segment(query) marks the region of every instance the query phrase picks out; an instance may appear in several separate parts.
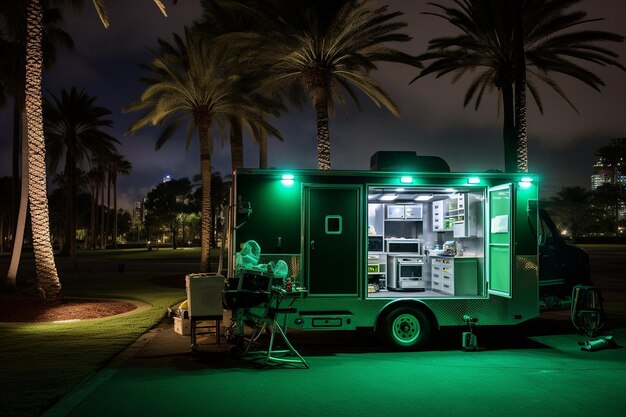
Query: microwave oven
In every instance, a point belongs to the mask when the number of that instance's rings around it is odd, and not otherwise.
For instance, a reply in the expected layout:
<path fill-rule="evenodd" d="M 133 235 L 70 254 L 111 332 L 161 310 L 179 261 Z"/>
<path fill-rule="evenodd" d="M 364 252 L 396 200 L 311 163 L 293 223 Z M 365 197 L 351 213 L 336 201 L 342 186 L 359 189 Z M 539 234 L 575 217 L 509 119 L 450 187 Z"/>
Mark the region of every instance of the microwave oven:
<path fill-rule="evenodd" d="M 371 252 L 383 252 L 384 250 L 384 241 L 383 236 L 375 236 L 377 235 L 371 236 L 372 235 L 368 236 L 368 251 Z"/>
<path fill-rule="evenodd" d="M 387 239 L 386 244 L 388 253 L 403 253 L 418 254 L 422 254 L 421 249 L 421 241 L 416 239 Z"/>

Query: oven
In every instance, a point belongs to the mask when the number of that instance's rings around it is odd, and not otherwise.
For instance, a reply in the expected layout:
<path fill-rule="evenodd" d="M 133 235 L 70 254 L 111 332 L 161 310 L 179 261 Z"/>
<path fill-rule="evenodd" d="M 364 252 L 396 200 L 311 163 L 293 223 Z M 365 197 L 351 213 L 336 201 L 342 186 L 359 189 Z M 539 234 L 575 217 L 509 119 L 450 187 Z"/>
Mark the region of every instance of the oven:
<path fill-rule="evenodd" d="M 398 289 L 418 291 L 424 291 L 425 287 L 423 277 L 423 272 L 424 264 L 421 257 L 397 257 L 397 279 Z"/>

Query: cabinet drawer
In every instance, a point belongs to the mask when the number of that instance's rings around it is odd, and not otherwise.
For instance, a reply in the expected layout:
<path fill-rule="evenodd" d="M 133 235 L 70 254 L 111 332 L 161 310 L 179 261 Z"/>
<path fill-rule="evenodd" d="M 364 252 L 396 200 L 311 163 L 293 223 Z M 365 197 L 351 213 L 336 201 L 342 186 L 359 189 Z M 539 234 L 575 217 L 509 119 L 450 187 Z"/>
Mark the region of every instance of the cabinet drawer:
<path fill-rule="evenodd" d="M 454 294 L 454 291 L 453 286 L 445 282 L 440 286 L 442 286 L 441 290 L 446 293 L 452 295 Z"/>

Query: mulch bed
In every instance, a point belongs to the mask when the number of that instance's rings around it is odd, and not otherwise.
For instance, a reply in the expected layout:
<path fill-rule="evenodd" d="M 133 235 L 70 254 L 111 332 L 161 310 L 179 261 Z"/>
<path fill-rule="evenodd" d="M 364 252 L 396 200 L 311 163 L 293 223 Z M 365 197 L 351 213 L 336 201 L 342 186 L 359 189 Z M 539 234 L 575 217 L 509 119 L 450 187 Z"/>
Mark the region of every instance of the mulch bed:
<path fill-rule="evenodd" d="M 128 302 L 111 300 L 83 299 L 65 299 L 61 303 L 51 304 L 44 303 L 40 298 L 29 296 L 0 296 L 0 322 L 47 322 L 69 320 L 82 320 L 107 317 L 131 311 L 137 308 L 136 305 Z"/>

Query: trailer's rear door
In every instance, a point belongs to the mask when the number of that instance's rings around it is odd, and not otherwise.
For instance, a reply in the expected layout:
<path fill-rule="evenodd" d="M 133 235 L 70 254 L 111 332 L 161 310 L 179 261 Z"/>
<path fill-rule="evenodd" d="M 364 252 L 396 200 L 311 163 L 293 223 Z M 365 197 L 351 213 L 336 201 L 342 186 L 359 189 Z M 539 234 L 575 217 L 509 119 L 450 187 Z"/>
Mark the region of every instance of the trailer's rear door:
<path fill-rule="evenodd" d="M 305 186 L 305 260 L 308 283 L 308 291 L 310 296 L 323 295 L 333 295 L 354 296 L 358 295 L 358 281 L 360 270 L 359 253 L 361 240 L 359 235 L 360 215 L 360 186 L 327 186 Z"/>
<path fill-rule="evenodd" d="M 490 294 L 511 298 L 512 280 L 512 263 L 513 255 L 512 250 L 513 234 L 513 212 L 514 197 L 512 184 L 507 184 L 489 188 L 488 193 L 488 215 L 489 220 L 487 225 L 488 231 L 488 255 L 487 272 L 489 286 L 488 290 Z"/>

